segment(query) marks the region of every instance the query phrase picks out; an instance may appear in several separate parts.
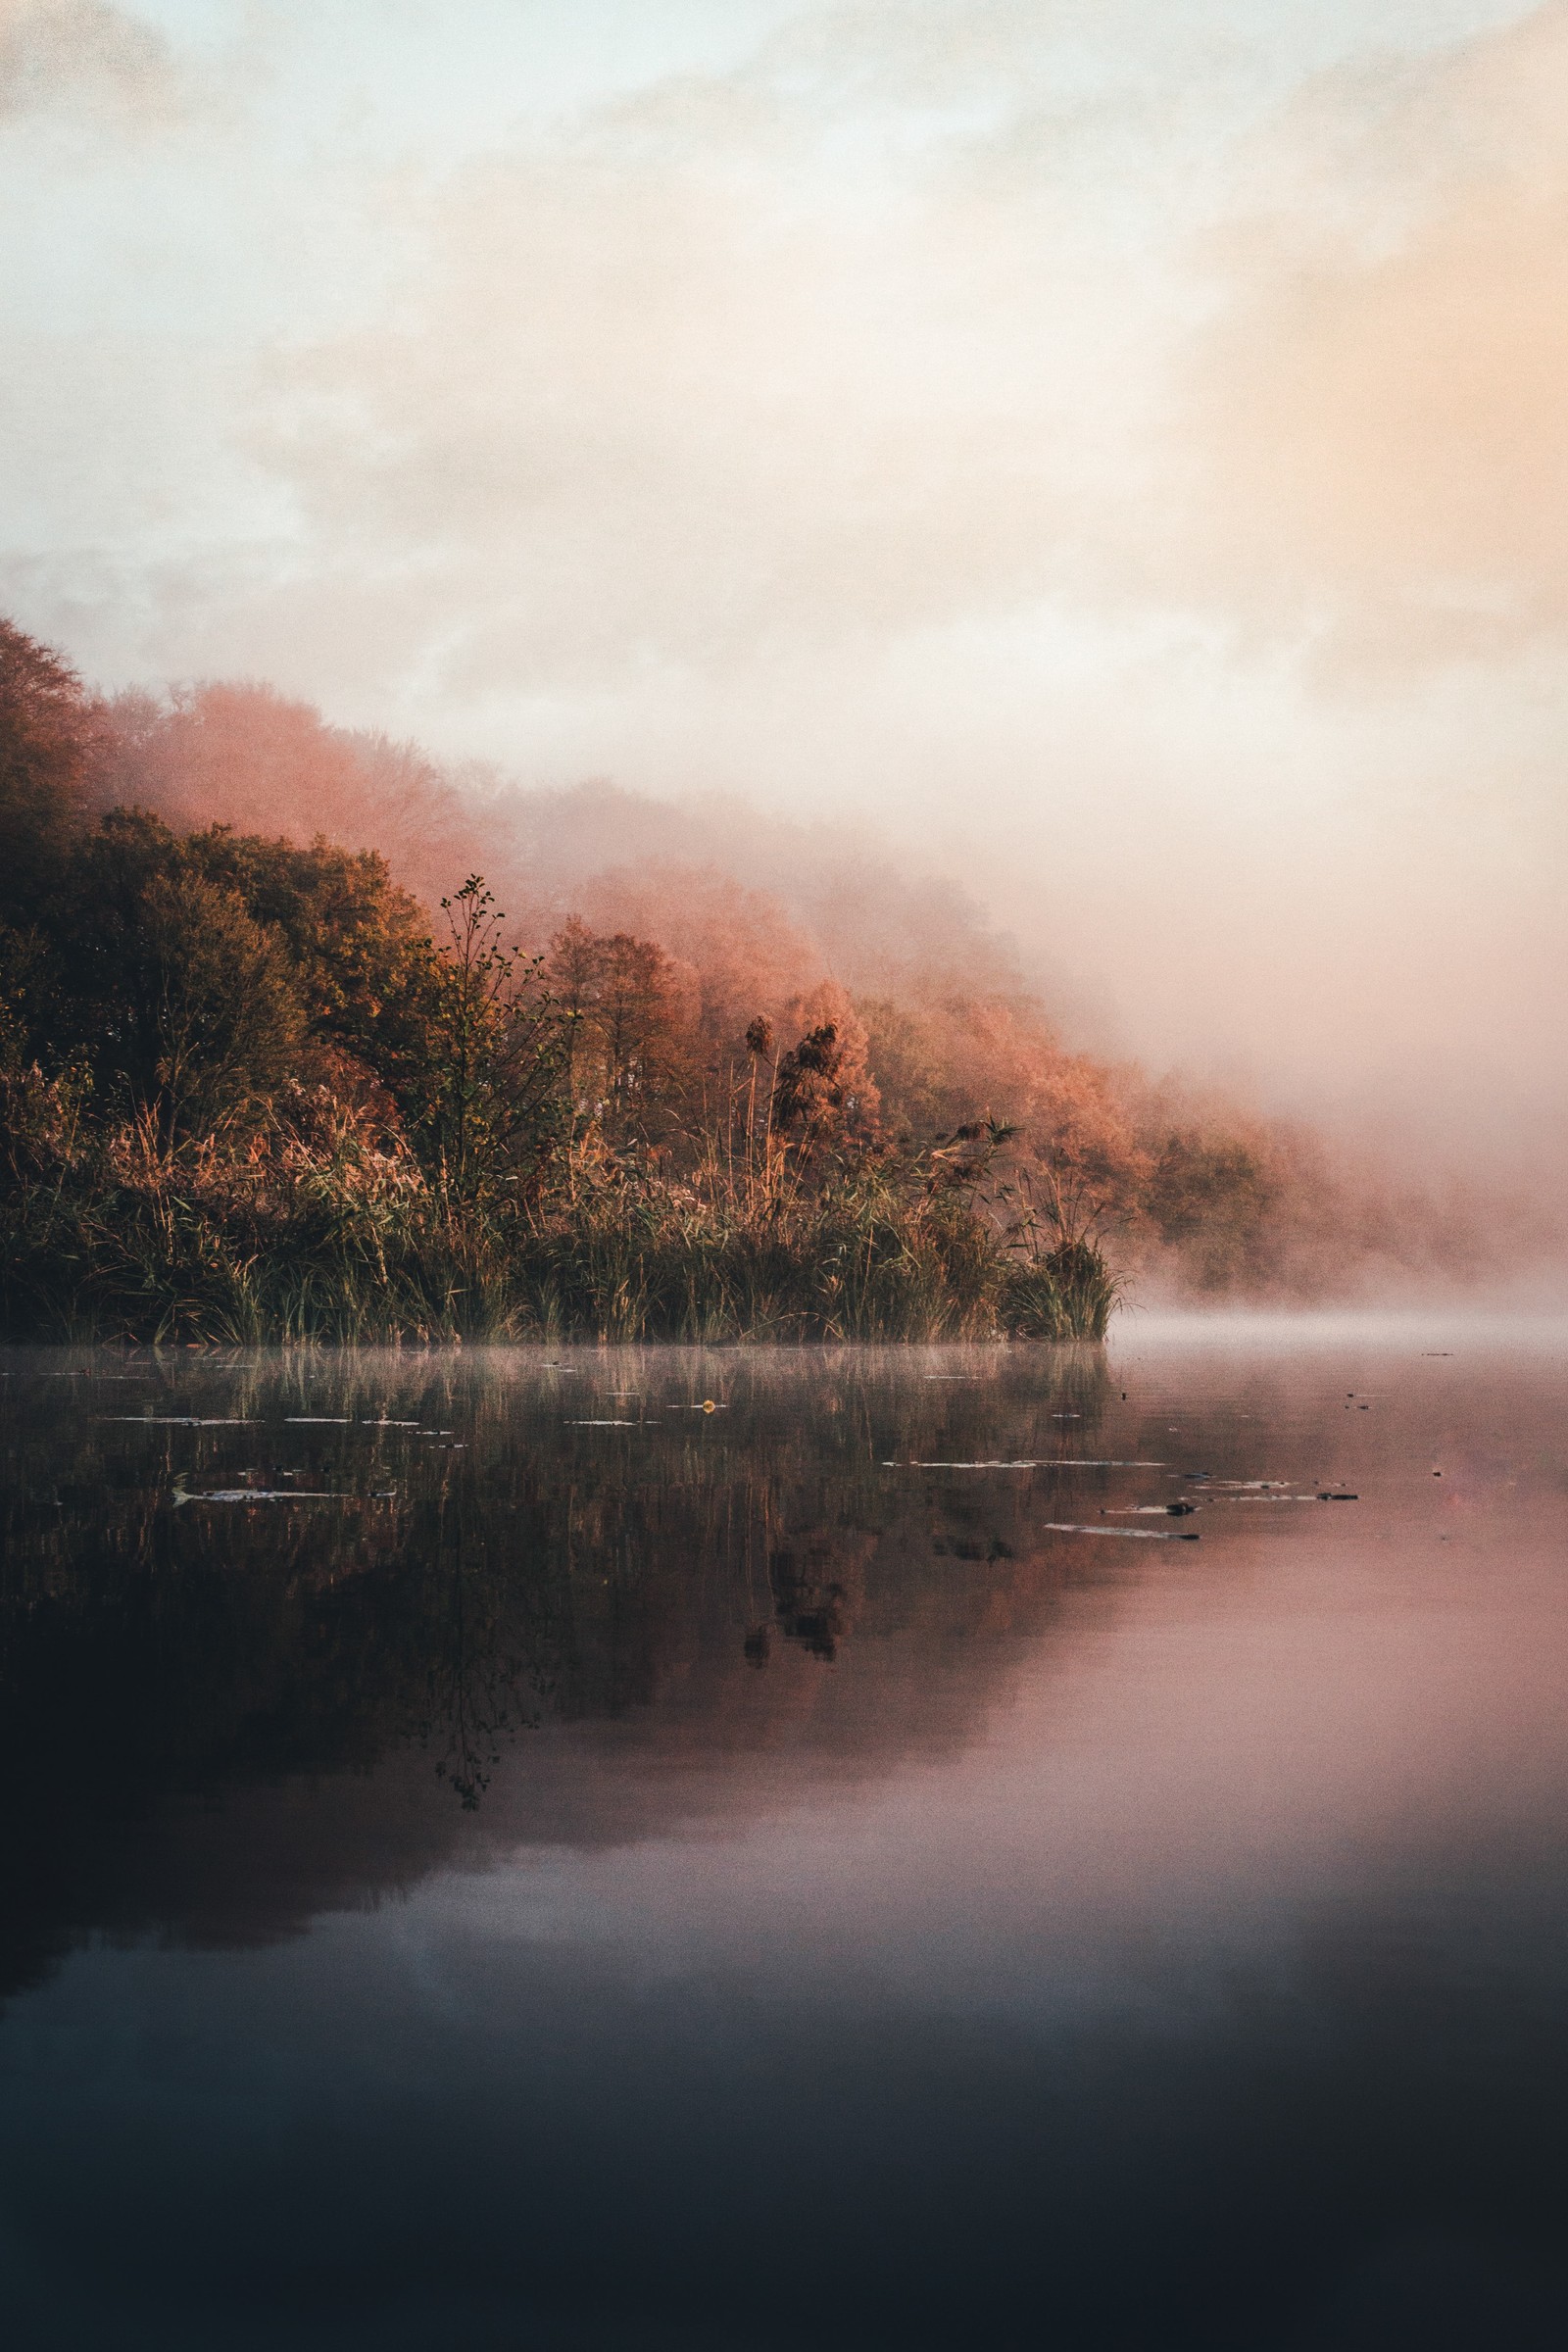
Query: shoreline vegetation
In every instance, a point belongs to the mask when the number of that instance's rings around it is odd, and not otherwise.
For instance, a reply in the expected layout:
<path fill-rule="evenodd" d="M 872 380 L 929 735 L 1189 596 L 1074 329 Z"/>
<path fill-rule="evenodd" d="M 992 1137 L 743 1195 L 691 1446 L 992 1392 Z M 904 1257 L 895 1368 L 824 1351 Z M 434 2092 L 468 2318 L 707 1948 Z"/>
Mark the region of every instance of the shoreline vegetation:
<path fill-rule="evenodd" d="M 339 857 L 217 835 L 181 846 L 154 821 L 116 811 L 99 838 L 121 884 L 126 862 L 156 868 L 117 948 L 142 968 L 131 986 L 122 965 L 95 1017 L 113 1031 L 116 1069 L 134 1070 L 129 1033 L 147 1015 L 146 1085 L 103 1085 L 88 1056 L 10 1061 L 5 1073 L 3 1329 L 12 1336 L 364 1342 L 527 1338 L 611 1340 L 1102 1338 L 1117 1292 L 1099 1243 L 1025 1215 L 994 1213 L 1014 1189 L 994 1179 L 1008 1130 L 981 1123 L 912 1153 L 856 1132 L 831 1023 L 777 1055 L 764 1026 L 753 1030 L 745 1078 L 707 1125 L 650 1147 L 640 1124 L 643 1054 L 629 1051 L 619 1076 L 625 1107 L 572 1091 L 588 1025 L 497 944 L 501 921 L 476 876 L 447 906 L 448 941 L 404 940 L 401 984 L 419 1039 L 386 1100 L 382 1072 L 299 1038 L 264 933 L 217 906 L 202 867 L 216 853 L 288 864 L 305 889 L 342 871 Z"/>
<path fill-rule="evenodd" d="M 1162 1263 L 1210 1292 L 1257 1280 L 1280 1259 L 1280 1233 L 1323 1172 L 1282 1136 L 1175 1105 L 1141 1077 L 1062 1051 L 1037 1007 L 947 981 L 889 996 L 780 974 L 780 959 L 662 939 L 558 906 L 525 954 L 477 870 L 429 909 L 374 851 L 197 823 L 164 776 L 195 703 L 97 702 L 60 657 L 0 620 L 0 1327 L 8 1338 L 369 1342 L 515 1338 L 639 1340 L 1101 1339 L 1129 1271 Z M 270 804 L 230 737 L 227 810 Z M 744 937 L 758 940 L 773 917 L 752 892 Z"/>

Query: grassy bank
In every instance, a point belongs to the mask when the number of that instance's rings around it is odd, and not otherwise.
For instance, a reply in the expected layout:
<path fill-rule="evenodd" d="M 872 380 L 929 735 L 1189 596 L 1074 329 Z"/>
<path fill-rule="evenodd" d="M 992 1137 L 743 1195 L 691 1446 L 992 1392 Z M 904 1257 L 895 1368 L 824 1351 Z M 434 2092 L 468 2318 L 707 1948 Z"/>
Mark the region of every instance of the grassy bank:
<path fill-rule="evenodd" d="M 212 1147 L 170 1152 L 146 1129 L 62 1137 L 12 1169 L 0 1202 L 0 1316 L 10 1337 L 366 1342 L 528 1338 L 710 1341 L 1038 1339 L 1102 1338 L 1114 1300 L 1114 1284 L 1098 1250 L 1074 1243 L 1023 1257 L 964 1192 L 936 1190 L 919 1166 L 882 1161 L 839 1169 L 811 1191 L 782 1183 L 749 1188 L 569 1170 L 533 1198 L 464 1199 L 425 1180 L 406 1155 L 369 1152 L 346 1137 L 336 1152 L 310 1151 L 291 1138 L 238 1160 Z"/>

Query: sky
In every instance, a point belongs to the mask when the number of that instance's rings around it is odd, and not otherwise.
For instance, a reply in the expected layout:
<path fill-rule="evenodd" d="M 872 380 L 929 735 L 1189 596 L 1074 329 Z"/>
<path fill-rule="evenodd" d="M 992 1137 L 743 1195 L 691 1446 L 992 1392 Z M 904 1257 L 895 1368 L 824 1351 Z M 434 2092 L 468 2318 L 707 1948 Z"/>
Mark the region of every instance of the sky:
<path fill-rule="evenodd" d="M 266 676 L 346 724 L 373 724 L 537 787 L 601 777 L 660 795 L 737 793 L 766 808 L 863 824 L 972 886 L 1052 975 L 1084 1040 L 1227 1081 L 1374 1139 L 1396 1134 L 1445 1164 L 1550 1170 L 1568 1139 L 1563 764 L 1568 704 L 1568 6 L 1471 0 L 0 0 L 0 605 L 101 684 Z"/>

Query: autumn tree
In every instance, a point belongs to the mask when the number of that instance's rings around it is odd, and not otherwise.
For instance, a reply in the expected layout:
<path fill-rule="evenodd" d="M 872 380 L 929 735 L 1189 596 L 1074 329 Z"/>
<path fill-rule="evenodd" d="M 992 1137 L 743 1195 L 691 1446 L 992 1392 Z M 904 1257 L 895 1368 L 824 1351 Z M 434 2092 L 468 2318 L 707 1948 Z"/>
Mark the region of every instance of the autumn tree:
<path fill-rule="evenodd" d="M 659 945 L 623 932 L 597 936 L 575 917 L 554 936 L 542 968 L 545 982 L 565 1027 L 564 1070 L 573 1116 L 580 1128 L 596 1126 L 612 1150 L 666 1142 L 684 1118 L 692 1121 L 699 1108 L 689 1098 L 696 1069 L 691 1013 L 681 971 Z"/>
<path fill-rule="evenodd" d="M 448 1197 L 468 1202 L 484 1198 L 494 1205 L 520 1197 L 542 1171 L 556 1140 L 563 1027 L 556 1006 L 539 982 L 539 965 L 505 944 L 505 921 L 481 876 L 475 873 L 441 906 L 448 930 L 436 956 L 428 1100 L 419 1134 Z"/>

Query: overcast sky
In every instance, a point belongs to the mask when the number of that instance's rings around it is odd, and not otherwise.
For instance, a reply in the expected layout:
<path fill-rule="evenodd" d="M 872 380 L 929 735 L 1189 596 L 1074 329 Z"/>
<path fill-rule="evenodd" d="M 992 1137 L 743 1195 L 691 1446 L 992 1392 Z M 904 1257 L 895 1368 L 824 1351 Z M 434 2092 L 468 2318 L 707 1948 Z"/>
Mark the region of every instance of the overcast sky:
<path fill-rule="evenodd" d="M 1568 720 L 1568 8 L 1477 0 L 0 0 L 0 604 L 104 682 L 263 674 L 324 708 L 544 783 L 601 775 L 662 793 L 725 787 L 771 807 L 864 817 L 963 873 L 1137 1052 L 1250 1078 L 1277 1101 L 1376 1120 L 1417 1108 L 1453 1140 L 1568 1134 L 1563 768 Z"/>

